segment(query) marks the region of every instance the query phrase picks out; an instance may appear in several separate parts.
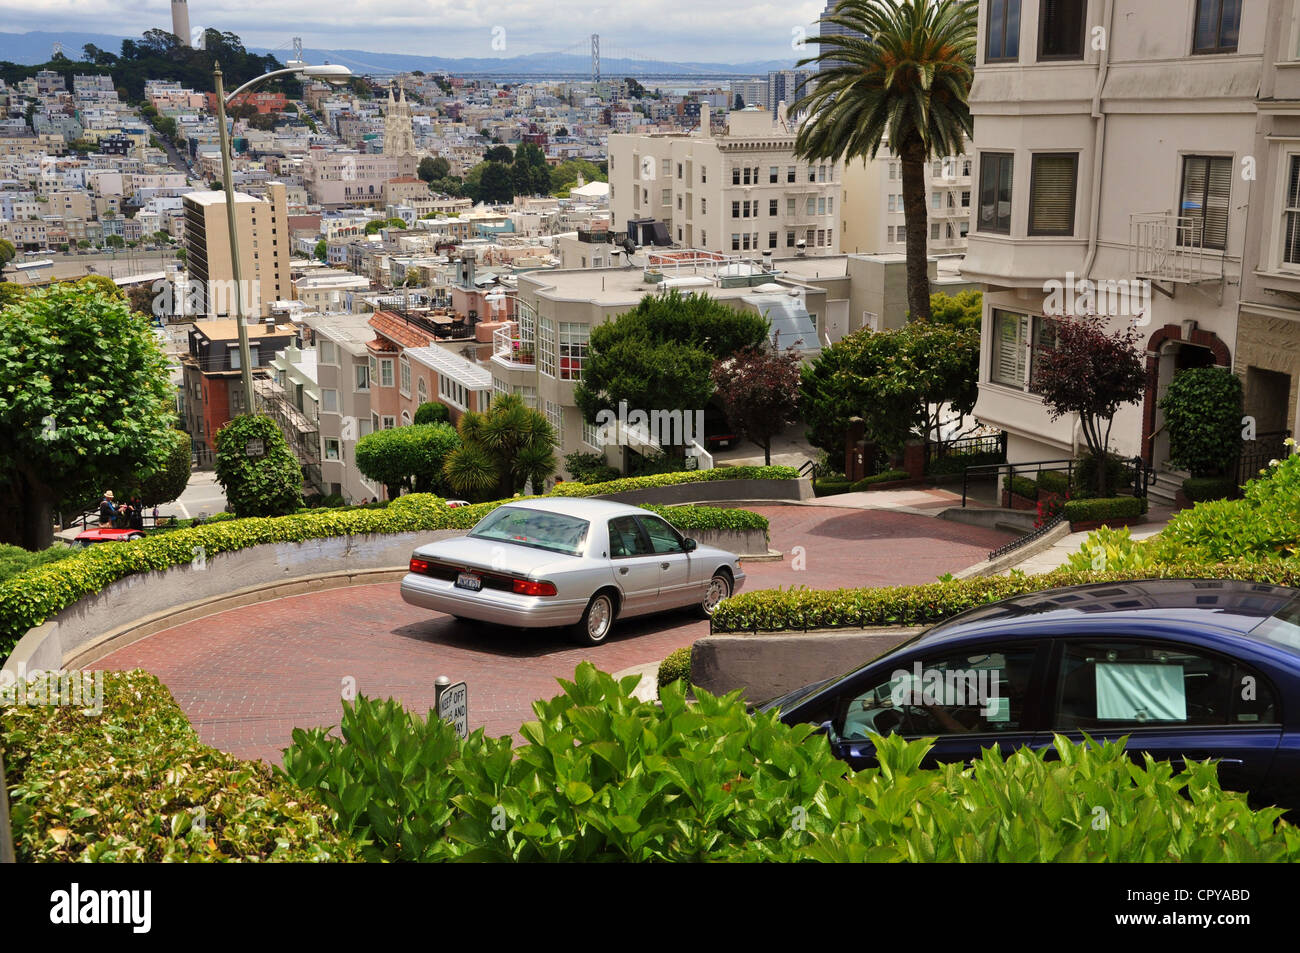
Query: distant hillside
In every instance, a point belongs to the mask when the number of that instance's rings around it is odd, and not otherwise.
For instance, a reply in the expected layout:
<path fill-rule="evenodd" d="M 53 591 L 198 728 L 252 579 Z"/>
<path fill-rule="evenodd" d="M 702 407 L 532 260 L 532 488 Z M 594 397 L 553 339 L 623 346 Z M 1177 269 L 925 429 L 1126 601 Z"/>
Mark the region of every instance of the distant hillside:
<path fill-rule="evenodd" d="M 346 65 L 358 73 L 427 72 L 562 75 L 586 75 L 590 69 L 590 59 L 584 56 L 540 53 L 504 58 L 456 58 L 387 53 L 347 49 L 304 49 L 304 56 L 309 62 L 322 63 L 326 61 Z M 109 53 L 119 54 L 124 37 L 94 33 L 64 32 L 32 32 L 24 34 L 0 33 L 0 60 L 27 66 L 41 65 L 50 60 L 54 42 L 62 42 L 64 56 L 73 61 L 81 60 L 83 46 L 91 44 Z M 672 63 L 663 61 L 606 58 L 602 59 L 602 75 L 609 77 L 654 74 L 706 80 L 712 75 L 765 75 L 768 71 L 793 68 L 794 61 L 760 61 L 731 64 L 707 62 Z M 248 53 L 274 55 L 281 60 L 289 58 L 285 50 L 248 47 Z"/>

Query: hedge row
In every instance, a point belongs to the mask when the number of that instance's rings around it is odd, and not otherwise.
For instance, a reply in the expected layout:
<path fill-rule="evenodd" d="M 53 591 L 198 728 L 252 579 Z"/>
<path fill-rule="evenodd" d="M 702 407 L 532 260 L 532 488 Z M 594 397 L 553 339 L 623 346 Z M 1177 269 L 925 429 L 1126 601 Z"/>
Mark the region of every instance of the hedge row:
<path fill-rule="evenodd" d="M 449 509 L 441 498 L 427 494 L 412 494 L 400 497 L 384 508 L 314 511 L 288 516 L 229 520 L 152 536 L 130 543 L 97 544 L 52 564 L 35 567 L 0 584 L 0 657 L 6 657 L 25 632 L 83 598 L 131 574 L 163 570 L 190 563 L 200 550 L 205 558 L 258 545 L 353 535 L 386 534 L 472 528 L 484 515 L 507 501 L 497 501 Z M 751 512 L 704 507 L 655 508 L 669 522 L 685 532 L 703 529 L 767 529 L 767 519 Z"/>
<path fill-rule="evenodd" d="M 1147 512 L 1147 499 L 1139 497 L 1122 496 L 1111 498 L 1097 498 L 1077 499 L 1066 501 L 1063 509 L 1065 520 L 1072 522 L 1089 522 L 1107 520 L 1135 519 Z"/>
<path fill-rule="evenodd" d="M 712 633 L 785 630 L 802 631 L 833 628 L 936 624 L 972 608 L 1027 593 L 1092 582 L 1117 582 L 1149 578 L 1206 578 L 1247 580 L 1293 587 L 1300 587 L 1300 563 L 1284 564 L 1237 563 L 1206 565 L 1188 563 L 1108 572 L 1058 570 L 1048 574 L 1028 576 L 1022 574 L 943 581 L 914 586 L 817 590 L 803 588 L 753 591 L 737 594 L 720 604 L 711 618 Z"/>
<path fill-rule="evenodd" d="M 1030 500 L 1037 500 L 1039 484 L 1032 478 L 1018 475 L 1013 477 L 1009 475 L 1003 478 L 1002 489 L 1008 491 Z"/>
<path fill-rule="evenodd" d="M 1038 474 L 1036 480 L 1037 486 L 1040 490 L 1064 496 L 1070 489 L 1069 477 L 1064 473 L 1059 471 L 1042 470 Z"/>
<path fill-rule="evenodd" d="M 103 712 L 97 716 L 70 706 L 20 705 L 0 709 L 6 776 L 17 860 L 26 862 L 215 861 L 349 861 L 362 859 L 357 842 L 333 828 L 331 813 L 315 794 L 272 774 L 264 763 L 243 761 L 204 745 L 171 695 L 155 676 L 141 672 L 106 672 L 103 676 Z M 41 675 L 47 693 L 56 676 Z"/>
<path fill-rule="evenodd" d="M 596 496 L 659 487 L 722 480 L 744 480 L 765 479 L 778 480 L 797 479 L 801 476 L 796 468 L 784 466 L 737 466 L 677 472 L 619 479 L 597 484 L 581 484 L 567 481 L 556 485 L 550 495 L 572 497 Z"/>
<path fill-rule="evenodd" d="M 1235 477 L 1192 477 L 1183 481 L 1182 490 L 1192 503 L 1215 500 L 1231 499 L 1237 496 L 1239 492 L 1239 483 Z"/>
<path fill-rule="evenodd" d="M 853 493 L 864 491 L 877 484 L 900 481 L 909 479 L 910 474 L 904 470 L 891 470 L 862 479 L 853 484 L 850 489 Z"/>

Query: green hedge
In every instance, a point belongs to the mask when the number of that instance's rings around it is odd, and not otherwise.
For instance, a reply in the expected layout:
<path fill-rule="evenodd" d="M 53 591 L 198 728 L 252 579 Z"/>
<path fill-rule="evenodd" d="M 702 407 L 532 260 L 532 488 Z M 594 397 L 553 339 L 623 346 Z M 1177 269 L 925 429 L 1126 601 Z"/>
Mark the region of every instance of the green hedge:
<path fill-rule="evenodd" d="M 1146 578 L 1218 578 L 1250 580 L 1294 587 L 1300 586 L 1300 561 L 1288 565 L 1237 563 L 1164 565 L 1142 569 L 1101 572 L 1058 570 L 1048 574 L 1028 576 L 1022 574 L 943 581 L 913 586 L 819 590 L 800 588 L 743 592 L 721 602 L 711 618 L 712 633 L 788 630 L 799 631 L 829 628 L 938 624 L 968 609 L 1018 595 L 1091 582 L 1115 582 Z"/>
<path fill-rule="evenodd" d="M 0 544 L 0 582 L 39 566 L 46 565 L 70 557 L 79 550 L 75 547 L 59 544 L 38 552 L 32 552 L 13 545 Z"/>
<path fill-rule="evenodd" d="M 858 481 L 851 486 L 851 492 L 858 492 L 864 491 L 875 485 L 888 482 L 894 482 L 909 479 L 910 475 L 905 470 L 890 470 Z"/>
<path fill-rule="evenodd" d="M 1087 522 L 1114 519 L 1134 519 L 1145 514 L 1147 510 L 1147 502 L 1145 498 L 1124 496 L 1109 498 L 1094 498 L 1071 500 L 1065 502 L 1063 512 L 1066 520 L 1072 522 Z"/>
<path fill-rule="evenodd" d="M 659 705 L 630 697 L 636 676 L 618 681 L 583 662 L 558 697 L 533 705 L 538 719 L 521 726 L 522 744 L 476 732 L 464 741 L 436 717 L 419 718 L 390 701 L 345 703 L 340 739 L 319 728 L 295 733 L 282 770 L 334 809 L 337 826 L 365 845 L 365 858 L 377 861 L 819 861 L 823 862 L 904 861 L 1276 861 L 1300 859 L 1300 831 L 1280 820 L 1280 809 L 1251 810 L 1244 795 L 1221 791 L 1213 763 L 1175 772 L 1167 762 L 1134 766 L 1121 744 L 1073 744 L 1058 735 L 1052 748 L 1037 752 L 1025 748 L 1004 759 L 995 748 L 972 764 L 920 769 L 933 739 L 907 742 L 896 736 L 875 740 L 880 767 L 855 773 L 835 758 L 811 725 L 783 726 L 775 713 L 750 714 L 737 692 L 720 698 L 701 691 L 688 707 L 681 681 L 664 686 Z"/>
<path fill-rule="evenodd" d="M 688 646 L 674 651 L 661 661 L 657 671 L 657 683 L 660 689 L 674 681 L 685 680 L 689 683 L 691 668 L 692 648 Z"/>
<path fill-rule="evenodd" d="M 1045 470 L 1039 472 L 1036 479 L 1036 485 L 1039 490 L 1064 496 L 1069 490 L 1069 478 L 1065 473 L 1058 471 L 1051 471 Z"/>
<path fill-rule="evenodd" d="M 1216 500 L 1232 499 L 1238 495 L 1239 485 L 1235 477 L 1192 477 L 1183 481 L 1182 488 L 1185 495 L 1194 503 Z"/>
<path fill-rule="evenodd" d="M 180 708 L 155 676 L 141 672 L 103 672 L 103 712 L 97 716 L 72 707 L 10 706 L 0 710 L 0 728 L 17 860 L 25 862 L 152 862 L 247 860 L 294 861 L 359 860 L 360 846 L 334 828 L 329 812 L 312 793 L 276 776 L 263 763 L 244 761 L 203 745 Z"/>
<path fill-rule="evenodd" d="M 1037 500 L 1038 486 L 1034 479 L 1024 476 L 1008 476 L 1003 478 L 1002 488 L 1030 500 Z"/>
<path fill-rule="evenodd" d="M 596 496 L 666 486 L 724 480 L 770 479 L 774 480 L 797 479 L 801 476 L 796 468 L 783 466 L 740 466 L 715 468 L 706 470 L 684 471 L 637 477 L 630 477 L 597 484 L 559 483 L 550 495 L 570 497 Z"/>
<path fill-rule="evenodd" d="M 837 495 L 848 492 L 852 486 L 852 483 L 846 480 L 815 480 L 813 483 L 814 494 L 818 497 Z"/>
<path fill-rule="evenodd" d="M 258 545 L 351 535 L 400 533 L 472 528 L 484 515 L 508 501 L 496 501 L 449 509 L 441 498 L 426 494 L 409 494 L 392 501 L 385 507 L 308 511 L 284 517 L 212 520 L 202 526 L 153 535 L 130 543 L 101 544 L 78 551 L 68 558 L 28 570 L 0 584 L 0 656 L 6 656 L 25 632 L 78 601 L 131 574 L 168 569 L 190 563 L 200 547 L 206 558 Z M 702 529 L 767 529 L 768 520 L 752 512 L 705 507 L 663 507 L 654 510 L 684 532 Z"/>

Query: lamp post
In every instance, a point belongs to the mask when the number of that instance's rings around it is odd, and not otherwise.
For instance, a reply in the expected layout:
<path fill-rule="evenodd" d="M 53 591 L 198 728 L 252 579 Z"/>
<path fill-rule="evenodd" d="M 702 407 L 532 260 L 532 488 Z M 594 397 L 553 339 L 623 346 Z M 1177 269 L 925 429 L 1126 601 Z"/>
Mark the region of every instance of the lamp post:
<path fill-rule="evenodd" d="M 214 76 L 219 128 L 219 138 L 223 168 L 223 180 L 227 212 L 230 251 L 241 368 L 241 382 L 246 405 L 245 412 L 252 413 L 254 404 L 248 332 L 244 312 L 233 176 L 230 134 L 227 127 L 226 106 L 242 93 L 267 80 L 286 75 L 299 75 L 336 84 L 345 82 L 351 78 L 351 72 L 346 66 L 326 64 L 314 67 L 301 62 L 294 62 L 287 68 L 266 73 L 243 84 L 227 96 L 224 92 L 223 74 L 218 61 L 214 63 Z"/>

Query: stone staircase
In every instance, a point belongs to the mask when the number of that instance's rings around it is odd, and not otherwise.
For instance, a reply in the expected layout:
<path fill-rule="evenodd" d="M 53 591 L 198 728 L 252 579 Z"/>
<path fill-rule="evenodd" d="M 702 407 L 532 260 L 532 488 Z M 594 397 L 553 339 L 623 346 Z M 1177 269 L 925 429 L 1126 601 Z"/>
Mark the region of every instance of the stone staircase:
<path fill-rule="evenodd" d="M 1182 483 L 1189 475 L 1185 472 L 1161 467 L 1156 472 L 1148 488 L 1148 497 L 1151 505 L 1174 507 L 1176 503 L 1176 494 L 1181 488 Z"/>

